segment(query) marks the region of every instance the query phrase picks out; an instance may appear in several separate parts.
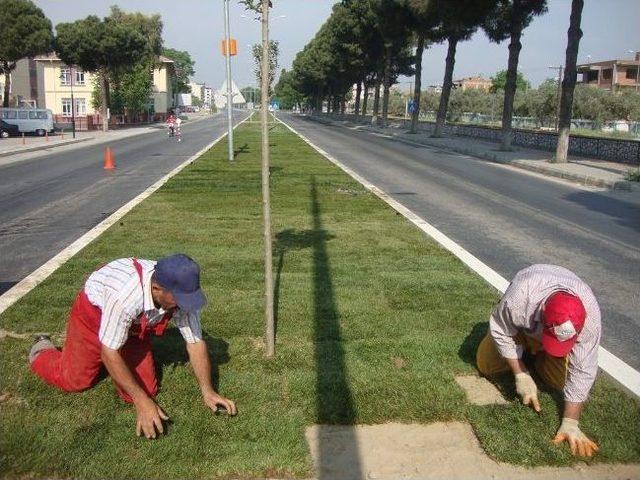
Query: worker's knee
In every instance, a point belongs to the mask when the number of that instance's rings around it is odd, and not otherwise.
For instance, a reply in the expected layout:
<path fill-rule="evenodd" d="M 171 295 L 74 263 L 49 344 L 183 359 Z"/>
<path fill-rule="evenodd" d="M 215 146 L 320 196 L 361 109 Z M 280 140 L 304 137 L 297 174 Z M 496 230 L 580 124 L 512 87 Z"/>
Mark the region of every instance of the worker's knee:
<path fill-rule="evenodd" d="M 494 376 L 509 370 L 509 367 L 498 351 L 492 338 L 488 333 L 480 343 L 476 355 L 476 365 L 481 375 L 488 377 Z"/>

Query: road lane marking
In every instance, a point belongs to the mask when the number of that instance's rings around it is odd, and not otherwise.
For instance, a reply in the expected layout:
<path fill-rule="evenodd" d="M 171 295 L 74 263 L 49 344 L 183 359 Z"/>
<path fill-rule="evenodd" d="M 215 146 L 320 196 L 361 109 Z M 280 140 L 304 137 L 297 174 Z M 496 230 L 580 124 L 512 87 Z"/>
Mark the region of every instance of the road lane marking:
<path fill-rule="evenodd" d="M 501 293 L 505 292 L 510 282 L 494 270 L 412 211 L 358 174 L 325 151 L 285 122 L 280 119 L 278 120 L 311 147 L 332 163 L 336 165 L 402 215 L 446 249 L 452 253 L 470 268 Z M 640 373 L 629 365 L 601 346 L 599 348 L 598 363 L 600 368 L 634 395 L 640 398 Z"/>

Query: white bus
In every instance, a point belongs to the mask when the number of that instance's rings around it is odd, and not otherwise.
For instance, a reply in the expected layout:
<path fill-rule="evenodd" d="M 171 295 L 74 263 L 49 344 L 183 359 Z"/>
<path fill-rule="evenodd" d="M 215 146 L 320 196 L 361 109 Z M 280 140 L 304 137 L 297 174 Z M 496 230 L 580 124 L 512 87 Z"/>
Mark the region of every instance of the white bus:
<path fill-rule="evenodd" d="M 21 133 L 34 133 L 40 136 L 44 136 L 48 132 L 52 132 L 54 128 L 53 114 L 51 110 L 47 109 L 19 108 L 6 108 L 0 107 L 0 118 L 10 124 L 17 125 Z"/>

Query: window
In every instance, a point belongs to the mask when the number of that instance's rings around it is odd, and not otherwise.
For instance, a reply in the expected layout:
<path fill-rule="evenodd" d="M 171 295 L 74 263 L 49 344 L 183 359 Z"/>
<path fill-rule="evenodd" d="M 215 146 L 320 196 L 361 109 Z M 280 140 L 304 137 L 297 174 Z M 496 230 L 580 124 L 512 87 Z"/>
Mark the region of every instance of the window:
<path fill-rule="evenodd" d="M 63 98 L 62 101 L 62 115 L 68 117 L 72 116 L 71 99 L 69 98 Z"/>
<path fill-rule="evenodd" d="M 42 119 L 46 120 L 47 118 L 47 113 L 44 111 L 30 111 L 29 114 L 29 118 L 32 119 Z"/>
<path fill-rule="evenodd" d="M 75 101 L 75 116 L 86 116 L 86 99 L 82 98 L 76 98 Z"/>
<path fill-rule="evenodd" d="M 638 67 L 630 67 L 632 68 L 627 68 L 626 73 L 626 79 L 629 79 L 636 80 L 638 73 Z"/>
<path fill-rule="evenodd" d="M 29 112 L 27 111 L 18 111 L 18 118 L 21 119 L 28 119 L 29 115 Z"/>
<path fill-rule="evenodd" d="M 69 67 L 63 67 L 62 69 L 61 67 L 60 81 L 60 85 L 63 86 L 67 86 L 71 85 L 71 72 Z"/>
<path fill-rule="evenodd" d="M 17 117 L 17 111 L 13 110 L 5 110 L 3 113 L 3 118 L 8 119 L 16 119 Z"/>
<path fill-rule="evenodd" d="M 71 86 L 72 74 L 72 67 L 62 67 L 60 77 L 60 86 Z M 73 86 L 78 85 L 85 85 L 85 74 L 82 70 L 73 68 L 73 73 L 75 77 L 73 82 Z"/>
<path fill-rule="evenodd" d="M 612 69 L 605 69 L 603 70 L 602 71 L 602 78 L 607 80 L 611 80 L 612 76 Z"/>
<path fill-rule="evenodd" d="M 597 81 L 598 79 L 598 71 L 596 70 L 590 70 L 588 72 L 586 81 L 588 82 Z"/>

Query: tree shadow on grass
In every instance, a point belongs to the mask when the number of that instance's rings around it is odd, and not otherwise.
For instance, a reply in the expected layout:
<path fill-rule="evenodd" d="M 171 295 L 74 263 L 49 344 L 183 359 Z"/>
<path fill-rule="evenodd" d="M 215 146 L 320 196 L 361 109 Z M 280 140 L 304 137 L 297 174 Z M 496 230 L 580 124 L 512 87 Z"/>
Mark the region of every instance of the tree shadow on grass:
<path fill-rule="evenodd" d="M 244 143 L 241 147 L 234 149 L 234 151 L 233 156 L 235 160 L 239 155 L 244 154 L 250 153 L 250 149 L 248 143 Z"/>
<path fill-rule="evenodd" d="M 313 335 L 316 372 L 316 424 L 321 425 L 317 440 L 318 456 L 317 460 L 318 478 L 323 479 L 335 478 L 362 479 L 362 471 L 357 441 L 354 430 L 350 429 L 339 434 L 340 450 L 342 454 L 342 465 L 347 455 L 348 469 L 340 469 L 340 473 L 336 476 L 336 449 L 335 438 L 329 431 L 322 433 L 326 425 L 352 425 L 356 423 L 357 415 L 348 380 L 344 349 L 341 336 L 340 318 L 335 299 L 330 262 L 326 243 L 334 237 L 325 230 L 322 221 L 322 215 L 315 177 L 311 177 L 311 201 L 310 210 L 313 224 L 311 229 L 299 231 L 292 229 L 280 231 L 276 236 L 275 252 L 278 258 L 274 288 L 274 305 L 276 321 L 280 296 L 281 278 L 286 251 L 312 248 L 312 268 L 314 312 Z"/>
<path fill-rule="evenodd" d="M 277 257 L 276 278 L 274 284 L 274 316 L 276 331 L 277 334 L 277 327 L 279 308 L 280 291 L 282 270 L 284 265 L 285 254 L 288 252 L 315 247 L 314 246 L 319 239 L 318 233 L 313 230 L 303 230 L 288 229 L 280 231 L 276 235 L 276 241 L 274 247 L 274 252 Z M 323 232 L 324 240 L 327 241 L 336 237 L 325 232 Z"/>
<path fill-rule="evenodd" d="M 313 220 L 313 228 L 311 232 L 313 264 L 314 332 L 314 353 L 316 368 L 316 423 L 321 424 L 342 424 L 351 425 L 355 424 L 357 415 L 348 380 L 345 359 L 345 353 L 341 337 L 340 317 L 335 300 L 330 261 L 327 249 L 328 234 L 323 225 L 315 177 L 311 178 L 311 212 Z M 319 439 L 319 455 L 318 462 L 320 478 L 329 478 L 325 471 L 330 472 L 335 451 L 333 443 L 329 437 L 322 435 Z M 351 430 L 342 437 L 343 444 L 347 446 L 348 450 L 356 453 L 349 460 L 350 466 L 347 477 L 352 478 L 362 478 L 362 474 L 355 431 Z"/>

